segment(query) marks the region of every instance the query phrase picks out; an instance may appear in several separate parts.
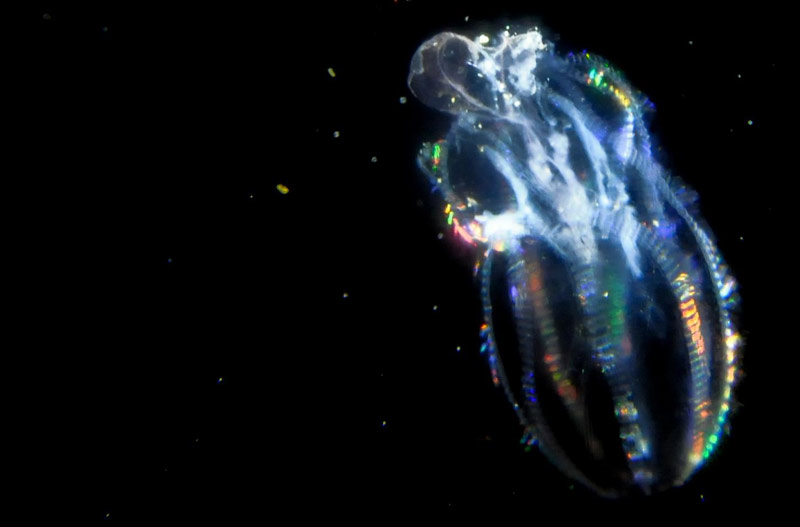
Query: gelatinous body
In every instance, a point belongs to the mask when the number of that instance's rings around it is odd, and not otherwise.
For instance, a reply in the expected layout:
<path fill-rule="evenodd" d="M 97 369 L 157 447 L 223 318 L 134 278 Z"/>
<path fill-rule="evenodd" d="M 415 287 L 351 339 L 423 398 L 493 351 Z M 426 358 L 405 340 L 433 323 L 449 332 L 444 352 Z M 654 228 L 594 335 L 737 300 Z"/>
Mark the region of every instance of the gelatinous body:
<path fill-rule="evenodd" d="M 559 56 L 534 30 L 514 35 L 506 31 L 492 41 L 484 35 L 474 40 L 452 33 L 442 33 L 422 44 L 413 57 L 408 84 L 421 103 L 455 116 L 446 139 L 422 145 L 417 162 L 447 202 L 444 211 L 455 232 L 481 250 L 475 272 L 480 273 L 485 319 L 481 332 L 494 383 L 503 388 L 525 429 L 524 443 L 535 444 L 566 474 L 606 497 L 659 490 L 682 484 L 714 450 L 727 423 L 740 339 L 731 317 L 737 303 L 736 286 L 696 208 L 695 194 L 666 172 L 651 154 L 649 134 L 642 115 L 652 107 L 610 65 L 587 53 Z"/>

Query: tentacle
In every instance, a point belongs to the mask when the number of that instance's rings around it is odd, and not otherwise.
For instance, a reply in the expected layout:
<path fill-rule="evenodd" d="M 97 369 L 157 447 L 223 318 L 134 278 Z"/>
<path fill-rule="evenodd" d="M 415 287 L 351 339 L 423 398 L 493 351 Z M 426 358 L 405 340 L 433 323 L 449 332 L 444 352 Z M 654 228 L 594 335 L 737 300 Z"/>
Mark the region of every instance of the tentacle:
<path fill-rule="evenodd" d="M 492 315 L 493 311 L 491 299 L 491 278 L 494 253 L 489 251 L 481 272 L 481 291 L 485 320 L 482 330 L 484 341 L 482 352 L 487 353 L 494 385 L 502 387 L 525 430 L 522 442 L 529 446 L 538 442 L 543 452 L 569 477 L 581 483 L 600 495 L 613 496 L 614 492 L 600 487 L 586 476 L 576 465 L 553 434 L 548 422 L 543 416 L 536 384 L 536 334 L 546 335 L 544 347 L 559 358 L 551 359 L 547 374 L 556 381 L 566 377 L 560 357 L 552 316 L 546 305 L 546 293 L 542 287 L 542 277 L 535 260 L 527 259 L 517 254 L 507 270 L 507 284 L 518 292 L 512 302 L 522 369 L 520 381 L 524 405 L 519 404 L 510 383 L 496 344 Z M 573 387 L 566 399 L 577 422 L 582 422 L 582 412 Z M 561 382 L 560 386 L 572 386 Z"/>
<path fill-rule="evenodd" d="M 639 422 L 639 412 L 633 393 L 632 367 L 629 363 L 631 351 L 627 343 L 624 315 L 625 305 L 623 279 L 611 266 L 598 267 L 591 265 L 579 265 L 572 268 L 577 289 L 576 294 L 583 313 L 587 339 L 594 363 L 604 375 L 610 389 L 623 450 L 631 473 L 635 482 L 647 491 L 654 477 L 649 463 L 650 458 L 648 445 Z"/>

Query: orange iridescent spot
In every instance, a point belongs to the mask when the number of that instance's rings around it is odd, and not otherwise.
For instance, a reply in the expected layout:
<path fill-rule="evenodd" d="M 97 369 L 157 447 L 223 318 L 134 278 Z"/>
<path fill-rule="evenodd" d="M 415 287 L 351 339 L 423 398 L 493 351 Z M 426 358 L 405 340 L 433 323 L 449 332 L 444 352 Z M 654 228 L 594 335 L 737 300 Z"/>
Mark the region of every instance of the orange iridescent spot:
<path fill-rule="evenodd" d="M 538 274 L 533 272 L 530 276 L 530 287 L 532 291 L 537 292 L 541 290 L 542 286 L 540 278 Z"/>

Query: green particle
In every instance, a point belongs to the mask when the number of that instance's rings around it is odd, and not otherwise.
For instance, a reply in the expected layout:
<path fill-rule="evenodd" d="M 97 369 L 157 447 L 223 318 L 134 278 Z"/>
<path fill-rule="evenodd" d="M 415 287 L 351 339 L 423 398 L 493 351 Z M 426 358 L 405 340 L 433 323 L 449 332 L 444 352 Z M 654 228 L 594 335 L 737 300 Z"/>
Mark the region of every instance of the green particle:
<path fill-rule="evenodd" d="M 451 225 L 453 221 L 453 219 L 454 213 L 451 211 L 448 216 L 447 221 L 448 225 Z"/>
<path fill-rule="evenodd" d="M 717 443 L 718 439 L 719 438 L 715 435 L 713 435 L 709 437 L 709 442 L 713 445 L 715 445 Z"/>

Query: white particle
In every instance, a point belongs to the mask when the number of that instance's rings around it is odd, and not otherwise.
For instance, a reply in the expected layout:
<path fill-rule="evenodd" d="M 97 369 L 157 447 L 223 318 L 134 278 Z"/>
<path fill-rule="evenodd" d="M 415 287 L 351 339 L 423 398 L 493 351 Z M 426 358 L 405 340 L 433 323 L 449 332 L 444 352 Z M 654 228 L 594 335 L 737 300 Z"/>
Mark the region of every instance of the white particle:
<path fill-rule="evenodd" d="M 338 131 L 334 131 L 333 136 L 335 138 L 341 137 L 340 136 L 340 132 Z"/>
<path fill-rule="evenodd" d="M 437 239 L 441 240 L 442 238 L 443 240 L 444 234 L 440 232 L 440 233 L 437 234 Z"/>
<path fill-rule="evenodd" d="M 400 104 L 405 104 L 407 102 L 407 98 L 403 96 L 402 95 L 399 99 Z"/>
<path fill-rule="evenodd" d="M 437 311 L 438 309 L 438 305 L 434 305 L 433 307 L 433 311 Z"/>
<path fill-rule="evenodd" d="M 372 164 L 377 162 L 377 158 L 378 157 L 374 156 L 371 159 Z"/>

